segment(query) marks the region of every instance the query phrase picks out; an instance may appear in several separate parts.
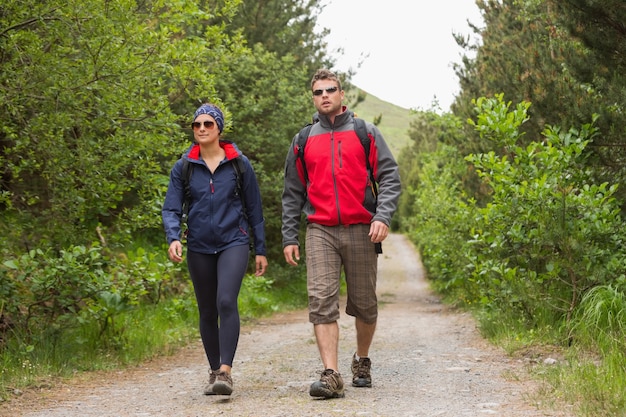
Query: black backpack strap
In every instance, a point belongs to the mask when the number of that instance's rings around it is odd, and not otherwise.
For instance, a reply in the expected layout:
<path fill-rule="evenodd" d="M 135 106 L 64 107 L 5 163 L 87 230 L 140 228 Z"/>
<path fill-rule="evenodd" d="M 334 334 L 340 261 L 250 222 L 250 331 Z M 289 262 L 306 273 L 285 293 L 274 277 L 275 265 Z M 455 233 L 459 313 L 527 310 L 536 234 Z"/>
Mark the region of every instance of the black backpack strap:
<path fill-rule="evenodd" d="M 298 159 L 300 159 L 303 170 L 303 172 L 305 183 L 305 188 L 308 181 L 308 174 L 305 163 L 304 158 L 304 150 L 312 125 L 313 124 L 308 124 L 302 128 L 299 133 L 296 144 L 297 148 L 296 150 Z"/>
<path fill-rule="evenodd" d="M 245 198 L 245 194 L 243 188 L 243 172 L 245 172 L 245 166 L 242 157 L 238 157 L 233 160 L 233 165 L 236 177 L 236 187 L 235 194 L 239 196 L 241 200 L 242 204 L 244 217 L 248 220 L 248 216 L 246 208 Z"/>
<path fill-rule="evenodd" d="M 243 189 L 243 173 L 247 170 L 242 157 L 239 156 L 232 161 L 232 162 L 236 177 L 236 188 L 235 193 L 239 195 L 242 205 L 242 210 L 245 220 L 249 223 L 247 210 L 245 198 L 245 193 Z M 250 236 L 249 246 L 251 251 L 254 250 L 253 238 Z M 250 226 L 250 232 L 252 232 L 252 228 Z"/>
<path fill-rule="evenodd" d="M 193 165 L 189 161 L 189 160 L 184 157 L 182 158 L 183 164 L 182 169 L 183 189 L 183 193 L 182 218 L 182 222 L 185 223 L 187 219 L 190 205 L 192 197 L 191 192 L 190 184 L 190 180 L 193 169 Z"/>
<path fill-rule="evenodd" d="M 370 162 L 370 150 L 371 140 L 367 130 L 366 122 L 362 119 L 355 117 L 354 119 L 355 127 L 355 131 L 360 140 L 362 145 L 364 149 L 365 154 L 366 168 L 368 172 L 374 196 L 378 195 L 377 183 L 374 177 L 372 168 Z"/>

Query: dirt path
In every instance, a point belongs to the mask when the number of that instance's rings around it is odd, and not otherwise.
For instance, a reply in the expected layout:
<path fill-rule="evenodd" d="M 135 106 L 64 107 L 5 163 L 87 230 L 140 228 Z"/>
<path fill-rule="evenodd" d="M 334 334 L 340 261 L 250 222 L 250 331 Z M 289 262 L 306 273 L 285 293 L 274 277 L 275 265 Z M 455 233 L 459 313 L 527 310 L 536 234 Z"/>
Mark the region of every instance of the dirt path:
<path fill-rule="evenodd" d="M 18 400 L 0 406 L 0 416 L 54 417 L 151 416 L 183 417 L 200 416 L 270 416 L 279 417 L 330 416 L 449 417 L 494 415 L 507 417 L 570 416 L 567 412 L 538 408 L 533 402 L 536 385 L 527 378 L 524 362 L 512 359 L 480 338 L 471 317 L 448 309 L 429 291 L 417 253 L 403 235 L 391 235 L 384 245 L 384 253 L 380 260 L 379 292 L 381 304 L 377 333 L 371 350 L 373 385 L 371 389 L 347 387 L 345 399 L 317 400 L 308 395 L 309 385 L 318 378 L 321 366 L 311 326 L 304 311 L 276 316 L 243 329 L 233 371 L 235 390 L 231 397 L 201 395 L 206 378 L 207 364 L 199 341 L 172 357 L 145 364 L 136 369 L 90 375 L 70 384 L 36 393 L 27 393 Z M 345 379 L 350 380 L 350 362 L 355 344 L 352 318 L 341 314 L 340 369 Z"/>

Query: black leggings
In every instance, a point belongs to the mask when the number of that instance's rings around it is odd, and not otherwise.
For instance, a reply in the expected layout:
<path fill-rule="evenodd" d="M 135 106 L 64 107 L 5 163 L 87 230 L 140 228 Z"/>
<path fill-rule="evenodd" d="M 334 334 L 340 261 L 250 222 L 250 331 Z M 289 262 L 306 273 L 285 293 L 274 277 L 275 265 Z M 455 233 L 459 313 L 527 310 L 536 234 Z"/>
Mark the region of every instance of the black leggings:
<path fill-rule="evenodd" d="M 193 284 L 199 312 L 199 322 L 200 333 L 206 355 L 212 370 L 217 370 L 222 363 L 232 367 L 240 332 L 240 318 L 238 308 L 238 296 L 244 275 L 247 269 L 250 250 L 248 245 L 240 245 L 225 250 L 217 254 L 211 255 L 188 251 L 187 260 L 188 268 Z"/>

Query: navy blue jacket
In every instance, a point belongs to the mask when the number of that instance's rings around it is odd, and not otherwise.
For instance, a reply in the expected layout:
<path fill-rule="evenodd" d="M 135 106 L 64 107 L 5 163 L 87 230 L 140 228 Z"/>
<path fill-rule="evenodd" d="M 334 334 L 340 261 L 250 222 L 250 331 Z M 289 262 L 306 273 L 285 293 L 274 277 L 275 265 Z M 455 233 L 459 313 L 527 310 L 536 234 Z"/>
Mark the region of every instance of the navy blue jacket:
<path fill-rule="evenodd" d="M 220 145 L 227 155 L 212 174 L 200 156 L 199 144 L 193 144 L 183 156 L 194 165 L 190 180 L 191 200 L 188 216 L 187 248 L 195 252 L 210 254 L 215 254 L 233 246 L 248 244 L 250 240 L 250 228 L 254 239 L 255 255 L 266 255 L 264 223 L 260 192 L 253 168 L 246 156 L 230 141 L 220 140 Z M 169 183 L 162 211 L 163 223 L 168 244 L 175 240 L 181 240 L 181 220 L 184 195 L 182 172 L 183 163 L 181 159 L 176 162 L 171 171 Z M 243 213 L 242 199 L 236 194 L 236 183 L 235 158 L 241 158 L 245 167 L 242 177 L 243 181 L 242 185 L 248 217 L 247 221 Z"/>

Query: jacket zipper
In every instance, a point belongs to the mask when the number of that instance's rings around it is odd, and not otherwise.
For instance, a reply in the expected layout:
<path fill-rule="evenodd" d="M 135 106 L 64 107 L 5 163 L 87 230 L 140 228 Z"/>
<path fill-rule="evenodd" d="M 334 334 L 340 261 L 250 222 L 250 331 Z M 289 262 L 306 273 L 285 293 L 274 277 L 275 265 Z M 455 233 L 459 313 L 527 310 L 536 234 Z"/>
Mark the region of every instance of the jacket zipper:
<path fill-rule="evenodd" d="M 341 211 L 339 205 L 339 195 L 337 185 L 335 167 L 335 162 L 334 160 L 335 156 L 334 147 L 335 149 L 335 144 L 334 129 L 330 131 L 331 137 L 331 152 L 332 158 L 331 164 L 332 162 L 333 183 L 335 198 L 335 202 L 337 209 L 337 218 L 338 224 L 342 224 L 341 219 Z M 341 157 L 341 147 L 339 142 L 337 145 L 337 155 L 339 162 L 340 167 L 342 162 Z"/>

